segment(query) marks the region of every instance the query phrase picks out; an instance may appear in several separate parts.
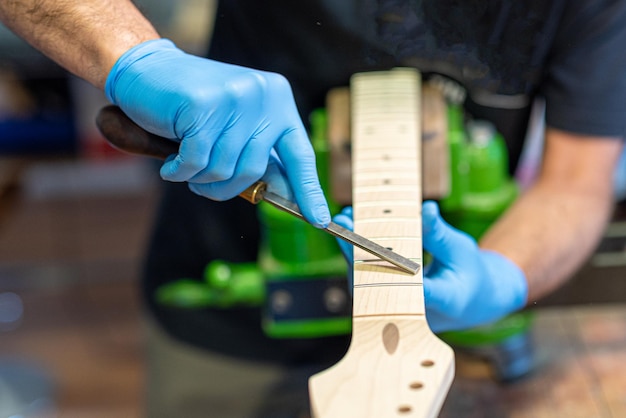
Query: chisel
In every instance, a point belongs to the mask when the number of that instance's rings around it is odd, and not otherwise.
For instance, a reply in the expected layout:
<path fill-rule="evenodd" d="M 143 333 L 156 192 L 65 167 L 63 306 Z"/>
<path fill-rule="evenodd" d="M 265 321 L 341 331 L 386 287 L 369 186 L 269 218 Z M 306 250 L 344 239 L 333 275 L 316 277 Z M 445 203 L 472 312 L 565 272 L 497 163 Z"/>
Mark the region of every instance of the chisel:
<path fill-rule="evenodd" d="M 105 106 L 97 115 L 96 124 L 107 141 L 116 148 L 126 152 L 163 159 L 170 155 L 178 153 L 179 144 L 175 142 L 148 132 L 130 120 L 118 106 Z M 335 223 L 333 221 L 323 230 L 379 258 L 389 262 L 407 273 L 416 274 L 421 267 L 419 263 L 402 256 Z M 267 191 L 267 185 L 259 180 L 239 195 L 251 203 L 256 204 L 263 200 L 281 210 L 306 221 L 296 204 L 274 193 Z"/>

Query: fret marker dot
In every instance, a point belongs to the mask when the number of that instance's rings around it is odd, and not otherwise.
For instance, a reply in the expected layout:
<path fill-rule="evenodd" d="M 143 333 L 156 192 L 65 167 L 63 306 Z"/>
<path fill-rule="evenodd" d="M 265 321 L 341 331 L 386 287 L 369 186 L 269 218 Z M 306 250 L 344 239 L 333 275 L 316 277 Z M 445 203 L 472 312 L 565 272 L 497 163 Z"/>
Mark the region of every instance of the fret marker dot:
<path fill-rule="evenodd" d="M 402 414 L 410 413 L 412 410 L 413 409 L 409 406 L 407 405 L 403 405 L 398 407 L 398 412 Z"/>
<path fill-rule="evenodd" d="M 424 367 L 431 367 L 435 365 L 434 361 L 430 360 L 425 360 L 421 362 L 421 365 Z"/>

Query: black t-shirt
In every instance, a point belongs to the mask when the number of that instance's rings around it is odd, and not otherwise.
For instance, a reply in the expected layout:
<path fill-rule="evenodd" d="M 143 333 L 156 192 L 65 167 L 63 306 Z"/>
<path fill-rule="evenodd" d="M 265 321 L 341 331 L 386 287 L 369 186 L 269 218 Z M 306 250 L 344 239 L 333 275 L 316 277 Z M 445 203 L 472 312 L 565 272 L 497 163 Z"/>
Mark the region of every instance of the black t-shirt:
<path fill-rule="evenodd" d="M 314 108 L 323 106 L 327 91 L 332 87 L 348 85 L 350 76 L 357 72 L 415 65 L 427 77 L 434 75 L 442 76 L 466 89 L 465 109 L 475 117 L 491 120 L 507 140 L 513 170 L 520 154 L 533 98 L 539 95 L 546 99 L 546 123 L 552 127 L 583 134 L 621 136 L 625 134 L 626 90 L 626 1 L 608 0 L 508 0 L 322 0 L 301 2 L 290 0 L 257 1 L 253 0 L 227 0 L 219 3 L 209 57 L 213 59 L 280 73 L 290 81 L 303 121 Z M 149 306 L 166 330 L 184 340 L 211 349 L 258 359 L 292 362 L 338 358 L 347 345 L 347 337 L 321 339 L 323 351 L 315 341 L 270 340 L 262 334 L 258 309 L 180 311 L 155 305 L 152 294 L 159 284 L 184 277 L 201 278 L 204 265 L 216 258 L 237 262 L 255 260 L 259 236 L 254 208 L 240 199 L 218 203 L 193 195 L 184 184 L 164 184 L 164 195 L 147 259 L 144 282 L 145 297 Z"/>
<path fill-rule="evenodd" d="M 623 137 L 625 130 L 623 114 L 626 104 L 626 2 L 611 0 L 529 0 L 525 1 L 479 0 L 324 0 L 301 2 L 282 0 L 259 2 L 244 0 L 228 0 L 219 5 L 210 58 L 281 73 L 289 79 L 304 120 L 313 108 L 323 105 L 328 88 L 348 84 L 350 76 L 355 72 L 409 65 L 417 67 L 426 75 L 438 73 L 457 81 L 468 91 L 467 107 L 474 116 L 490 118 L 501 130 L 509 143 L 512 161 L 516 161 L 525 131 L 529 106 L 536 94 L 546 97 L 548 124 L 556 128 L 581 133 Z"/>

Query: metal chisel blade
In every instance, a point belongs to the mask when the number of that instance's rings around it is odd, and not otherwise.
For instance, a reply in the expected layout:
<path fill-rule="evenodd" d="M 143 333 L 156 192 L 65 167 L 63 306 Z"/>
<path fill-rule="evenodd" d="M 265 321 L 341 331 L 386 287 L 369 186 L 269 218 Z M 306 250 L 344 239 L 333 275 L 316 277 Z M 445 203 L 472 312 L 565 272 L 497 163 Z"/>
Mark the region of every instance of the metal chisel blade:
<path fill-rule="evenodd" d="M 421 267 L 419 263 L 404 257 L 384 247 L 333 222 L 332 222 L 324 230 L 329 233 L 358 247 L 379 258 L 391 263 L 407 273 L 416 274 Z M 306 221 L 296 204 L 280 196 L 268 191 L 262 191 L 262 199 L 277 208 Z"/>

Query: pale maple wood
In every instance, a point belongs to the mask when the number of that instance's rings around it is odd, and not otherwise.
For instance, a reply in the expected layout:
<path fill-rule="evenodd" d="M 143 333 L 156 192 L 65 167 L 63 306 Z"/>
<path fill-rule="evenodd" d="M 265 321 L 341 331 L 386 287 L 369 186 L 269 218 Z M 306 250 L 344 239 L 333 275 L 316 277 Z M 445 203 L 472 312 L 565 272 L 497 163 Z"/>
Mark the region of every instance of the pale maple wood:
<path fill-rule="evenodd" d="M 450 190 L 450 174 L 448 136 L 447 105 L 440 89 L 424 82 L 421 92 L 421 112 L 422 123 L 421 127 L 422 137 L 422 193 L 425 199 L 438 199 L 448 195 Z M 351 138 L 350 91 L 349 87 L 337 87 L 329 91 L 326 98 L 327 124 L 327 134 L 329 142 L 331 163 L 330 168 L 331 187 L 330 192 L 333 200 L 342 205 L 352 205 L 351 156 Z M 403 158 L 413 159 L 413 156 L 402 155 L 402 150 L 390 150 L 392 159 L 396 162 Z M 375 159 L 379 158 L 381 154 L 381 149 L 375 149 L 370 151 Z M 386 149 L 384 143 L 381 148 Z"/>
<path fill-rule="evenodd" d="M 312 411 L 314 418 L 360 418 L 433 417 L 438 414 L 454 375 L 454 355 L 452 350 L 432 333 L 427 324 L 425 314 L 422 270 L 415 275 L 406 274 L 385 261 L 373 259 L 368 253 L 354 249 L 353 325 L 351 345 L 345 357 L 334 366 L 312 377 L 309 382 Z M 352 124 L 352 166 L 354 219 L 356 232 L 407 257 L 422 263 L 421 216 L 421 182 L 420 75 L 416 70 L 395 69 L 390 71 L 354 74 L 351 82 Z"/>
<path fill-rule="evenodd" d="M 422 89 L 422 165 L 422 172 L 424 177 L 422 193 L 426 199 L 438 199 L 447 196 L 450 192 L 450 163 L 448 137 L 447 105 L 441 90 L 425 82 Z"/>
<path fill-rule="evenodd" d="M 350 98 L 349 87 L 338 87 L 330 90 L 326 96 L 327 130 L 328 141 L 330 148 L 330 192 L 334 201 L 342 205 L 346 205 L 351 204 L 352 193 L 351 186 L 351 153 L 350 148 L 351 138 Z"/>

